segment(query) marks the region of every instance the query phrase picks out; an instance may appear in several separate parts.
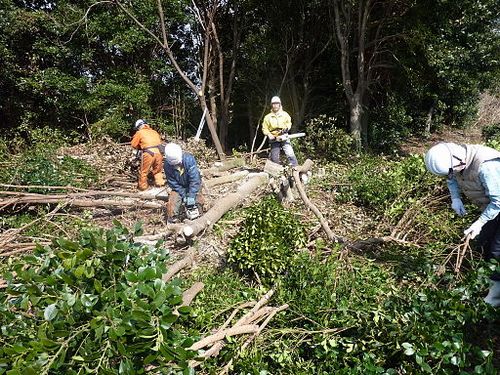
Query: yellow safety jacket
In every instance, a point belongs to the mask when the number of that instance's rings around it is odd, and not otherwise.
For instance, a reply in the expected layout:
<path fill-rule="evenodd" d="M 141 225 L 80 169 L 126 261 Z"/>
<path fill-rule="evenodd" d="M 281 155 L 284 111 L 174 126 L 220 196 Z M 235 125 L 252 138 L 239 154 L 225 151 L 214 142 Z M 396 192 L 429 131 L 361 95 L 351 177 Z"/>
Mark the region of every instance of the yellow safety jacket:
<path fill-rule="evenodd" d="M 271 134 L 274 136 L 277 136 L 281 134 L 283 130 L 289 131 L 291 127 L 291 118 L 289 114 L 282 110 L 277 111 L 279 112 L 271 112 L 265 116 L 262 125 L 262 129 L 263 133 L 267 136 Z"/>

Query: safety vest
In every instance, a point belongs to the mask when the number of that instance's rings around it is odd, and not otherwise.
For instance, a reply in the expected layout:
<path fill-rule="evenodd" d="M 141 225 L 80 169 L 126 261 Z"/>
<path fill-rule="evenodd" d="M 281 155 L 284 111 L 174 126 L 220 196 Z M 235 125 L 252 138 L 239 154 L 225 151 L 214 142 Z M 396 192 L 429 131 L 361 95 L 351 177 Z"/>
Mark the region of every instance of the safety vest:
<path fill-rule="evenodd" d="M 466 158 L 465 162 L 466 168 L 459 173 L 455 173 L 455 177 L 463 193 L 475 204 L 483 209 L 488 205 L 490 201 L 479 178 L 479 171 L 480 167 L 483 162 L 495 159 L 500 158 L 500 152 L 497 151 L 489 147 L 478 145 L 464 145 L 466 149 Z"/>

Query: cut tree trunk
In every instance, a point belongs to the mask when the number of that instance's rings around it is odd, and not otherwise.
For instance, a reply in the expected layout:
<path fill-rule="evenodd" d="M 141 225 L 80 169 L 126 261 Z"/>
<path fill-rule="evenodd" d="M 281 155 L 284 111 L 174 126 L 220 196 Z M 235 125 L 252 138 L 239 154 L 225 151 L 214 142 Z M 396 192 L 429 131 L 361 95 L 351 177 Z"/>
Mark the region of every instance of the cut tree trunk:
<path fill-rule="evenodd" d="M 207 212 L 199 218 L 181 226 L 180 231 L 181 234 L 188 238 L 195 236 L 202 231 L 216 223 L 225 213 L 239 204 L 261 186 L 268 183 L 269 178 L 267 173 L 262 173 L 253 177 L 239 187 L 236 192 L 228 194 L 224 197 L 214 206 Z"/>
<path fill-rule="evenodd" d="M 208 188 L 219 185 L 232 182 L 237 181 L 246 177 L 250 173 L 246 170 L 242 171 L 241 171 L 225 176 L 218 177 L 206 180 L 203 184 L 204 184 L 204 186 Z"/>

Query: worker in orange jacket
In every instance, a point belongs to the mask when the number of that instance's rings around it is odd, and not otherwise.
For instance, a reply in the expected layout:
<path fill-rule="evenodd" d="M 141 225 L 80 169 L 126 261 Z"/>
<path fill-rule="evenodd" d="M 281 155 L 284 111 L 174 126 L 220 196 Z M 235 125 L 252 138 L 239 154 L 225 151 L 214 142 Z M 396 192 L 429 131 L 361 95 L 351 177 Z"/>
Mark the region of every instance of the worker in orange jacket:
<path fill-rule="evenodd" d="M 165 185 L 165 181 L 163 175 L 163 156 L 160 150 L 162 143 L 160 136 L 156 131 L 149 126 L 145 120 L 140 119 L 135 122 L 134 129 L 136 131 L 131 142 L 131 146 L 135 149 L 139 150 L 141 154 L 141 162 L 138 180 L 138 189 L 142 191 L 148 189 L 148 174 L 152 172 L 156 186 L 160 187 Z"/>

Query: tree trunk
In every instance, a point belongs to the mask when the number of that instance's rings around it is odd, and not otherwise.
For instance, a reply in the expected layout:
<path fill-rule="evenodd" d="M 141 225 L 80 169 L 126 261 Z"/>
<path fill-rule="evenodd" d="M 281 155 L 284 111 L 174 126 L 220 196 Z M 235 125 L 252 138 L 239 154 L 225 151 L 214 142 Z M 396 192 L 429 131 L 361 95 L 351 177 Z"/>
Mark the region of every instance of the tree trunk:
<path fill-rule="evenodd" d="M 244 199 L 252 194 L 259 187 L 267 183 L 269 179 L 266 172 L 252 178 L 241 186 L 240 186 L 236 192 L 229 194 L 218 201 L 218 203 L 202 216 L 195 220 L 181 226 L 181 233 L 188 238 L 196 235 L 206 228 L 211 226 L 217 222 L 224 214 L 241 203 Z"/>
<path fill-rule="evenodd" d="M 361 150 L 362 146 L 362 140 L 363 136 L 362 132 L 363 108 L 362 103 L 358 94 L 355 94 L 350 102 L 350 132 L 353 139 L 355 143 L 356 150 Z"/>

